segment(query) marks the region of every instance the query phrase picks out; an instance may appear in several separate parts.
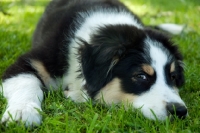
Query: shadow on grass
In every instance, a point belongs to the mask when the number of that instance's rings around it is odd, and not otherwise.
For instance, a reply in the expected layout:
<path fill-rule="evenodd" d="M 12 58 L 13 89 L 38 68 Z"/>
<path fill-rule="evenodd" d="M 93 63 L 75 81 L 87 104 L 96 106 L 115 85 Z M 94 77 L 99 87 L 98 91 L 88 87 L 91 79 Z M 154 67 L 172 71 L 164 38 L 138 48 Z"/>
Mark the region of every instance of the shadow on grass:
<path fill-rule="evenodd" d="M 0 76 L 1 78 L 2 74 L 9 65 L 13 63 L 19 56 L 27 51 L 31 46 L 31 40 L 33 32 L 41 15 L 43 12 L 43 10 L 48 3 L 48 0 L 23 0 L 19 1 L 13 1 L 15 2 L 9 1 L 0 1 L 0 38 L 1 42 L 0 47 L 0 63 L 1 61 L 0 70 Z"/>

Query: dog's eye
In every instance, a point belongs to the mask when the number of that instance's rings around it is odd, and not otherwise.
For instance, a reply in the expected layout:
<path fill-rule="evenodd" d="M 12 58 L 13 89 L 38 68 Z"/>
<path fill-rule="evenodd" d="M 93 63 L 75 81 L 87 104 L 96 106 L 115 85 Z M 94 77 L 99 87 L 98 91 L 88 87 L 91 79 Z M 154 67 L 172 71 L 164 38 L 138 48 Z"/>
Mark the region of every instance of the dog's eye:
<path fill-rule="evenodd" d="M 177 75 L 175 73 L 171 73 L 171 80 L 174 82 L 176 79 Z"/>
<path fill-rule="evenodd" d="M 138 74 L 137 77 L 138 79 L 147 80 L 147 76 L 144 74 Z"/>

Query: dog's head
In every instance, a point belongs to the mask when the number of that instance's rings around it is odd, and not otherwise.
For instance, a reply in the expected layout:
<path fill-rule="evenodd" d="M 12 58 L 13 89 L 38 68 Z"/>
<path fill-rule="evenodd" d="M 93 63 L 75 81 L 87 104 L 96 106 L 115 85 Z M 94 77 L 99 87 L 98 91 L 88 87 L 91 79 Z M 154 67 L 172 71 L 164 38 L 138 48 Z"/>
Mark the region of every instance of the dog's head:
<path fill-rule="evenodd" d="M 187 109 L 178 92 L 178 88 L 184 83 L 183 67 L 182 58 L 176 46 L 174 46 L 168 37 L 158 32 L 148 29 L 138 29 L 134 26 L 122 25 L 111 25 L 99 28 L 98 32 L 92 35 L 90 43 L 82 41 L 83 45 L 80 49 L 80 59 L 82 66 L 83 75 L 86 81 L 86 89 L 92 98 L 96 100 L 102 101 L 102 98 L 107 104 L 118 103 L 126 103 L 130 104 L 135 108 L 141 108 L 141 112 L 147 117 L 151 119 L 156 119 L 163 120 L 171 114 L 176 115 L 181 118 L 185 117 L 187 114 Z"/>

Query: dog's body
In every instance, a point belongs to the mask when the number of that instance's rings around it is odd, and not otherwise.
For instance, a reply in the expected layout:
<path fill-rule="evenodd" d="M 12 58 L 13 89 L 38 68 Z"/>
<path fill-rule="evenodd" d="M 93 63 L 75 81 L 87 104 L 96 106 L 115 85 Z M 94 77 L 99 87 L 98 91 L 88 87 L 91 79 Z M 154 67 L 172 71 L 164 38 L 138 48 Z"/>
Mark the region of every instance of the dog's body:
<path fill-rule="evenodd" d="M 177 48 L 169 40 L 169 38 L 159 32 L 145 28 L 136 15 L 132 13 L 122 4 L 118 1 L 114 0 L 73 0 L 69 1 L 63 0 L 54 0 L 47 8 L 38 25 L 33 38 L 33 46 L 31 51 L 20 57 L 12 66 L 8 68 L 3 77 L 3 95 L 8 99 L 8 105 L 1 122 L 14 120 L 16 121 L 21 120 L 26 122 L 26 126 L 41 123 L 41 116 L 36 109 L 41 110 L 41 103 L 43 99 L 43 86 L 47 90 L 57 89 L 61 86 L 66 96 L 77 102 L 85 102 L 90 98 L 96 101 L 108 104 L 118 104 L 131 105 L 135 108 L 141 108 L 141 112 L 147 117 L 151 119 L 155 119 L 164 120 L 169 114 L 176 115 L 181 118 L 187 116 L 187 110 L 185 105 L 178 94 L 178 87 L 182 85 L 184 81 L 182 62 L 182 58 Z M 10 117 L 11 113 L 12 119 Z"/>

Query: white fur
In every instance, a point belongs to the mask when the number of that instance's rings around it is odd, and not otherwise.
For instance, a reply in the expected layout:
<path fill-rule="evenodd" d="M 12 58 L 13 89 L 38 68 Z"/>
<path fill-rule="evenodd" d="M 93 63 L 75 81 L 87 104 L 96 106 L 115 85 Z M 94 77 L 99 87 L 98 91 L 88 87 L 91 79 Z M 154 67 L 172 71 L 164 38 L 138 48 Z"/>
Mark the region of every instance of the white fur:
<path fill-rule="evenodd" d="M 90 38 L 92 33 L 96 33 L 98 29 L 98 27 L 107 25 L 112 24 L 112 25 L 123 24 L 133 25 L 141 29 L 143 28 L 142 25 L 137 22 L 135 18 L 131 16 L 131 14 L 125 12 L 120 12 L 120 13 L 115 10 L 109 10 L 104 9 L 104 10 L 91 11 L 87 13 L 79 13 L 79 17 L 76 21 L 77 24 L 81 24 L 81 27 L 75 31 L 75 37 L 79 38 L 83 38 L 85 40 L 89 43 L 90 43 Z M 69 54 L 68 58 L 69 66 L 68 72 L 65 75 L 63 81 L 63 86 L 64 86 L 68 87 L 69 91 L 67 91 L 66 96 L 66 97 L 70 97 L 75 101 L 85 101 L 87 100 L 89 96 L 85 92 L 82 82 L 84 81 L 84 77 L 82 78 L 77 78 L 80 73 L 76 71 L 81 68 L 81 67 L 77 59 L 77 49 L 79 46 L 79 44 L 77 44 L 77 40 L 72 39 L 69 48 Z M 86 21 L 82 22 L 78 22 L 83 19 L 84 17 Z M 78 96 L 78 94 L 80 95 L 82 96 Z"/>
<path fill-rule="evenodd" d="M 183 105 L 185 105 L 183 101 L 181 99 L 177 91 L 177 90 L 172 87 L 170 87 L 166 84 L 166 80 L 164 76 L 164 66 L 165 66 L 167 62 L 169 57 L 166 55 L 168 55 L 168 51 L 165 49 L 164 51 L 164 49 L 160 43 L 149 39 L 148 37 L 145 41 L 146 45 L 150 48 L 150 56 L 152 60 L 152 64 L 151 65 L 154 69 L 156 73 L 156 77 L 157 76 L 155 84 L 151 86 L 150 90 L 149 91 L 144 93 L 136 98 L 133 104 L 135 108 L 141 108 L 141 111 L 144 115 L 145 116 L 151 119 L 156 119 L 157 116 L 158 120 L 162 120 L 166 119 L 167 115 L 166 107 L 166 103 L 174 102 L 175 103 L 179 103 Z M 154 116 L 155 113 L 156 115 L 156 117 Z M 154 112 L 154 114 L 153 113 L 151 112 Z"/>
<path fill-rule="evenodd" d="M 93 11 L 91 11 L 87 13 L 80 13 L 80 18 L 86 18 L 85 22 L 83 24 L 77 20 L 77 23 L 81 23 L 82 26 L 76 32 L 76 37 L 80 37 L 84 39 L 88 42 L 90 42 L 90 35 L 96 33 L 96 32 L 98 29 L 98 27 L 101 27 L 106 25 L 110 25 L 125 24 L 132 25 L 140 29 L 142 29 L 143 28 L 141 24 L 137 22 L 137 20 L 130 14 L 124 11 L 120 12 L 115 11 L 117 10 L 106 9 L 108 10 L 103 9 L 105 10 Z"/>
<path fill-rule="evenodd" d="M 7 98 L 8 102 L 7 107 L 5 113 L 4 113 L 1 121 L 4 122 L 20 121 L 21 120 L 28 126 L 39 125 L 41 122 L 42 117 L 41 116 L 38 111 L 39 109 L 41 112 L 41 103 L 43 99 L 43 93 L 41 89 L 41 84 L 40 80 L 33 75 L 29 74 L 21 74 L 14 77 L 8 79 L 3 82 L 3 85 L 1 91 L 2 91 L 5 98 Z"/>

